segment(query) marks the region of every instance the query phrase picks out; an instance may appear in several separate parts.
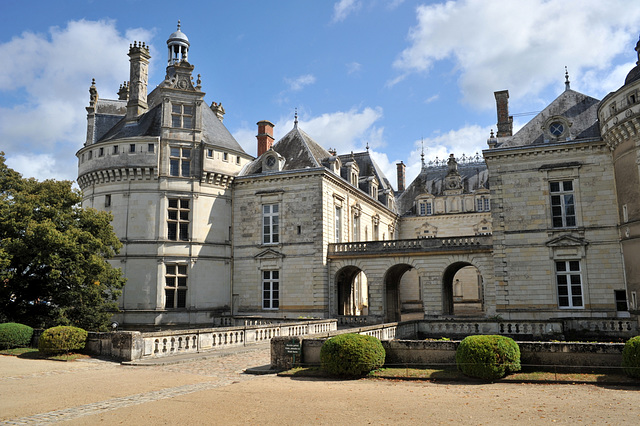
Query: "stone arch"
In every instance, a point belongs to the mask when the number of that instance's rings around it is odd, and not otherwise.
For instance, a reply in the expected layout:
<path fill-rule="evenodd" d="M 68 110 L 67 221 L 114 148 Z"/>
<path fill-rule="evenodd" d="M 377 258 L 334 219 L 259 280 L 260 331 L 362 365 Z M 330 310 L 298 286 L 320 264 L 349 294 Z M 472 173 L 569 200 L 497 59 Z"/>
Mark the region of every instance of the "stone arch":
<path fill-rule="evenodd" d="M 484 283 L 483 276 L 479 267 L 466 260 L 459 260 L 450 264 L 444 271 L 442 278 L 442 295 L 443 309 L 442 311 L 444 315 L 468 316 L 480 316 L 484 314 Z"/>
<path fill-rule="evenodd" d="M 355 265 L 348 265 L 339 269 L 335 275 L 335 286 L 337 306 L 336 313 L 340 316 L 365 316 L 369 314 L 369 288 L 367 276 L 361 268 Z"/>
<path fill-rule="evenodd" d="M 414 268 L 411 264 L 405 263 L 399 263 L 388 268 L 384 276 L 384 322 L 396 322 L 401 320 L 402 309 L 400 295 L 400 286 L 401 280 L 404 274 Z"/>

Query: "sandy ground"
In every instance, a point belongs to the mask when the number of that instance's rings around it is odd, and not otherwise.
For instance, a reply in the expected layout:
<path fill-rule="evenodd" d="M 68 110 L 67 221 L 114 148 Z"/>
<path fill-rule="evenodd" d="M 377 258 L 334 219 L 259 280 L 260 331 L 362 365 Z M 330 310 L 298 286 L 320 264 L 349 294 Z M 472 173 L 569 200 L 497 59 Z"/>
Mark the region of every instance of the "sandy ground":
<path fill-rule="evenodd" d="M 57 362 L 0 356 L 0 422 L 7 424 L 43 424 L 57 422 L 72 424 L 258 424 L 262 425 L 339 424 L 509 424 L 524 422 L 536 424 L 561 423 L 640 424 L 640 389 L 595 385 L 524 384 L 471 384 L 376 380 L 346 381 L 242 375 L 243 368 L 268 364 L 268 348 L 257 351 L 169 366 L 132 367 L 104 361 Z"/>

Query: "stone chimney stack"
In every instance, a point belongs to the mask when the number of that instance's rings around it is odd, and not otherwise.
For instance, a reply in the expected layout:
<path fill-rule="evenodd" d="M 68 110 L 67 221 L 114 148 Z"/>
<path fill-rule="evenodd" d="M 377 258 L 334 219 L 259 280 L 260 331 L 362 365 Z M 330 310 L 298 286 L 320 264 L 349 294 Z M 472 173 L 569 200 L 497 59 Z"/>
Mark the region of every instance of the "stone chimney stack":
<path fill-rule="evenodd" d="M 136 121 L 138 117 L 148 110 L 147 99 L 148 67 L 150 58 L 149 47 L 142 42 L 134 42 L 130 47 L 129 55 L 130 59 L 129 99 L 128 97 L 126 122 Z"/>
<path fill-rule="evenodd" d="M 397 163 L 397 182 L 398 192 L 403 192 L 405 189 L 405 173 L 406 167 L 402 161 L 399 163 Z"/>
<path fill-rule="evenodd" d="M 269 150 L 272 146 L 274 141 L 273 132 L 274 124 L 266 120 L 257 122 L 258 127 L 257 142 L 257 156 L 260 156 Z"/>
<path fill-rule="evenodd" d="M 122 84 L 121 83 L 118 93 L 118 99 L 121 100 L 128 100 L 129 92 L 129 83 L 130 82 L 126 81 Z"/>
<path fill-rule="evenodd" d="M 508 101 L 509 95 L 508 90 L 493 92 L 496 100 L 497 112 L 497 137 L 500 138 L 501 137 L 512 136 L 513 122 L 513 117 L 509 115 L 508 105 Z"/>

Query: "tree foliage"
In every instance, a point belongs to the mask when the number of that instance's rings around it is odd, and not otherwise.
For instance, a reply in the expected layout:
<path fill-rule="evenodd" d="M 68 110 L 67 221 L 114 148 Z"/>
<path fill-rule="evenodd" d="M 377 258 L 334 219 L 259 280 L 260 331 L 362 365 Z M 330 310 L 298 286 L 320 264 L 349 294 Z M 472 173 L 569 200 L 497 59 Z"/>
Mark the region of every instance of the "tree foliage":
<path fill-rule="evenodd" d="M 117 310 L 117 299 L 125 282 L 120 270 L 113 267 L 106 261 L 116 255 L 122 245 L 114 233 L 110 223 L 112 218 L 110 213 L 80 207 L 81 198 L 80 191 L 72 189 L 72 182 L 66 181 L 24 179 L 20 174 L 6 166 L 4 152 L 0 155 L 0 321 L 15 321 L 35 327 L 45 328 L 57 325 L 71 325 L 90 330 L 98 330 L 106 327 L 113 312 Z"/>

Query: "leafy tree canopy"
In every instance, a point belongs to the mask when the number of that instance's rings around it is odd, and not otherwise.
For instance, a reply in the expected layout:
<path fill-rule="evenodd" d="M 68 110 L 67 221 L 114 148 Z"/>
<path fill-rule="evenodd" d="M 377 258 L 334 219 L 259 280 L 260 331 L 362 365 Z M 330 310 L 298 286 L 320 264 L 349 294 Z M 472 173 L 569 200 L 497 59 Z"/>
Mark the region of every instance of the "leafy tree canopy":
<path fill-rule="evenodd" d="M 71 325 L 90 330 L 106 329 L 113 312 L 117 311 L 117 299 L 125 282 L 120 270 L 111 266 L 107 261 L 117 253 L 122 245 L 114 233 L 111 224 L 112 217 L 110 213 L 80 207 L 81 193 L 73 188 L 71 181 L 25 179 L 17 172 L 6 166 L 4 153 L 0 151 L 0 322 L 13 321 L 36 327 L 49 327 L 59 325 Z"/>

